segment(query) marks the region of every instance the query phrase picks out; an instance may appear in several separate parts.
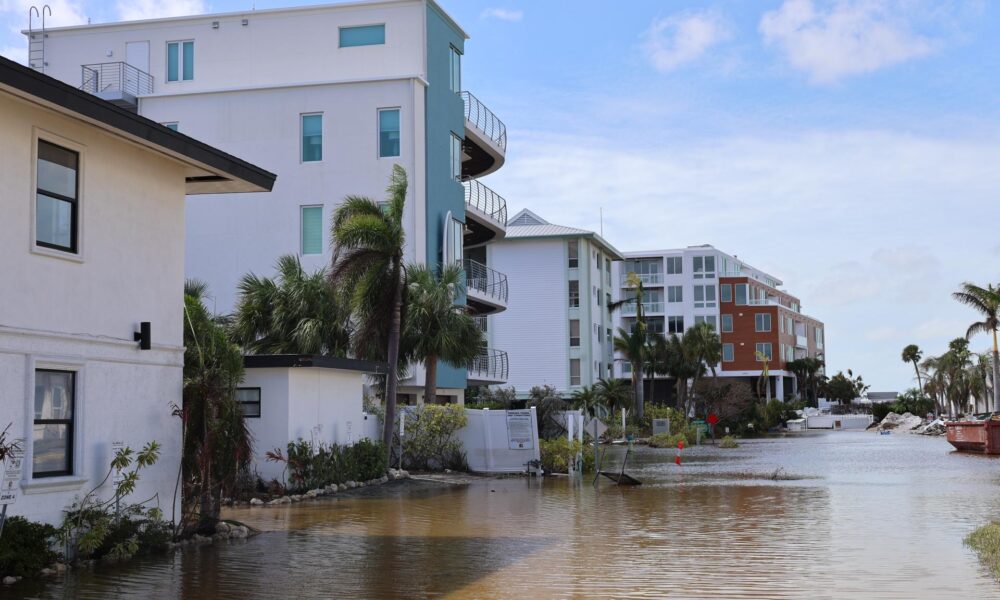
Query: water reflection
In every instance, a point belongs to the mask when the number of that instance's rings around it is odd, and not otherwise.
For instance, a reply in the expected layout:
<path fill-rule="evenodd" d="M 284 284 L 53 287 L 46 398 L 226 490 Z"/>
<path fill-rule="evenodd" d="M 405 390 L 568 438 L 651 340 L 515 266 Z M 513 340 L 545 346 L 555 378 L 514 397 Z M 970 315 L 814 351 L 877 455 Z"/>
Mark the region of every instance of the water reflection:
<path fill-rule="evenodd" d="M 58 584 L 13 587 L 17 597 L 60 598 L 267 598 L 278 597 L 395 598 L 886 598 L 998 598 L 1000 589 L 961 544 L 962 536 L 985 519 L 1000 517 L 997 495 L 998 461 L 950 453 L 943 439 L 838 433 L 746 443 L 736 451 L 700 447 L 687 452 L 683 468 L 672 464 L 673 451 L 641 450 L 628 470 L 645 481 L 640 488 L 619 488 L 603 481 L 597 490 L 587 482 L 550 478 L 540 484 L 518 479 L 481 481 L 460 489 L 430 484 L 388 487 L 380 497 L 330 499 L 287 507 L 235 510 L 230 516 L 266 531 L 248 542 L 201 549 L 75 574 Z M 768 478 L 777 470 L 802 478 L 775 480 Z"/>

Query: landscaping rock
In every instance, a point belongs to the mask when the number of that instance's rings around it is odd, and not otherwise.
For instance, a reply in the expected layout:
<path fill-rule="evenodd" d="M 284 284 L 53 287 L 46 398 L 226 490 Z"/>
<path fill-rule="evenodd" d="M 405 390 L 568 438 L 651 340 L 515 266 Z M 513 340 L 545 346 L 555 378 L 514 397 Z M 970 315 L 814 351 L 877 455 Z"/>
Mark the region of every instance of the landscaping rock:
<path fill-rule="evenodd" d="M 215 530 L 217 534 L 228 534 L 231 528 L 229 524 L 225 522 L 220 522 L 216 526 Z"/>
<path fill-rule="evenodd" d="M 263 500 L 259 498 L 252 498 L 250 501 L 250 505 L 253 506 L 260 506 L 264 504 Z"/>
<path fill-rule="evenodd" d="M 229 534 L 232 539 L 244 539 L 248 537 L 249 533 L 249 529 L 245 526 L 239 525 L 241 526 L 234 526 Z"/>
<path fill-rule="evenodd" d="M 40 575 L 45 576 L 50 576 L 55 574 L 57 572 L 53 569 L 49 568 L 43 568 L 39 573 Z"/>
<path fill-rule="evenodd" d="M 16 578 L 12 576 L 5 576 L 2 581 L 4 585 L 11 585 L 17 582 L 17 578 Z"/>
<path fill-rule="evenodd" d="M 902 431 L 910 431 L 920 426 L 923 422 L 922 418 L 908 412 L 901 415 L 891 412 L 881 421 L 876 429 L 880 431 L 885 430 L 891 430 L 896 429 Z"/>
<path fill-rule="evenodd" d="M 385 475 L 383 475 L 379 481 L 383 484 L 387 483 L 389 481 L 389 477 Z"/>
<path fill-rule="evenodd" d="M 66 564 L 59 562 L 55 562 L 52 567 L 57 573 L 61 573 L 60 574 L 65 572 L 67 568 Z"/>

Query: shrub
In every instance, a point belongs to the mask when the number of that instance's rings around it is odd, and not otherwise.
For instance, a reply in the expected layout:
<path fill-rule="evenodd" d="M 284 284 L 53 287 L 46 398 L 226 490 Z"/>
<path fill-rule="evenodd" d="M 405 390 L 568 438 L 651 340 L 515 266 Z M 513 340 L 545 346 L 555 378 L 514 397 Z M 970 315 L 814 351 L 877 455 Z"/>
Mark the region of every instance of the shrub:
<path fill-rule="evenodd" d="M 720 448 L 730 449 L 739 447 L 739 445 L 734 437 L 728 435 L 723 437 L 719 445 Z"/>
<path fill-rule="evenodd" d="M 976 551 L 981 562 L 988 567 L 995 577 L 1000 579 L 1000 521 L 993 521 L 975 530 L 965 538 L 964 543 Z"/>
<path fill-rule="evenodd" d="M 425 405 L 414 410 L 407 411 L 400 416 L 406 419 L 405 434 L 403 440 L 403 464 L 408 468 L 419 470 L 438 470 L 446 468 L 463 468 L 465 461 L 461 442 L 453 436 L 460 429 L 467 425 L 467 417 L 463 406 L 450 404 L 448 405 Z"/>
<path fill-rule="evenodd" d="M 496 401 L 480 400 L 474 403 L 466 403 L 464 408 L 479 410 L 485 409 L 496 410 L 503 410 L 507 407 L 502 402 Z"/>
<path fill-rule="evenodd" d="M 680 432 L 672 434 L 666 434 L 662 433 L 651 436 L 648 442 L 649 446 L 655 448 L 676 448 L 679 442 L 683 441 L 686 445 L 690 445 L 688 438 L 685 432 Z"/>
<path fill-rule="evenodd" d="M 652 423 L 653 419 L 669 419 L 672 432 L 687 426 L 687 420 L 679 410 L 671 407 L 660 405 L 647 405 L 644 409 L 644 414 L 641 425 L 641 433 L 648 435 L 652 433 Z"/>
<path fill-rule="evenodd" d="M 631 424 L 627 424 L 625 429 L 623 432 L 620 422 L 612 422 L 608 427 L 603 437 L 607 439 L 615 440 L 616 439 L 623 439 L 628 435 L 635 437 L 639 437 L 640 433 L 640 429 L 637 425 Z"/>
<path fill-rule="evenodd" d="M 382 477 L 387 472 L 387 459 L 382 442 L 374 442 L 368 439 L 363 439 L 353 445 L 343 449 L 345 461 L 351 472 L 351 479 L 358 481 L 366 481 Z"/>
<path fill-rule="evenodd" d="M 47 524 L 33 522 L 19 516 L 7 518 L 0 541 L 0 576 L 31 577 L 38 575 L 40 571 L 59 559 L 60 555 L 51 548 L 58 532 L 55 527 Z"/>
<path fill-rule="evenodd" d="M 548 473 L 567 473 L 570 465 L 577 455 L 582 454 L 584 472 L 592 472 L 594 468 L 594 456 L 583 443 L 578 440 L 570 441 L 565 437 L 548 440 L 540 439 L 539 445 L 542 468 Z"/>
<path fill-rule="evenodd" d="M 385 474 L 387 466 L 383 445 L 379 442 L 363 439 L 351 446 L 342 446 L 321 444 L 315 450 L 310 441 L 299 439 L 287 444 L 287 455 L 278 449 L 266 453 L 268 461 L 286 463 L 287 489 L 275 480 L 268 486 L 268 491 L 274 495 L 282 495 L 285 491 L 300 492 L 346 482 L 347 480 L 364 481 L 378 478 Z"/>

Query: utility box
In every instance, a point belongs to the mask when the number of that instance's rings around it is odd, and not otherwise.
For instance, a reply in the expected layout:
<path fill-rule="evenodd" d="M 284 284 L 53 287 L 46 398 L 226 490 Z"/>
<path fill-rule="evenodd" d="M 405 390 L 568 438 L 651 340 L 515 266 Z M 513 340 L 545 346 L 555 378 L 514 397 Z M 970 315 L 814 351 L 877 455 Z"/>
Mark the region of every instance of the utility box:
<path fill-rule="evenodd" d="M 663 418 L 656 418 L 652 420 L 652 432 L 654 435 L 663 433 L 670 435 L 670 420 Z"/>

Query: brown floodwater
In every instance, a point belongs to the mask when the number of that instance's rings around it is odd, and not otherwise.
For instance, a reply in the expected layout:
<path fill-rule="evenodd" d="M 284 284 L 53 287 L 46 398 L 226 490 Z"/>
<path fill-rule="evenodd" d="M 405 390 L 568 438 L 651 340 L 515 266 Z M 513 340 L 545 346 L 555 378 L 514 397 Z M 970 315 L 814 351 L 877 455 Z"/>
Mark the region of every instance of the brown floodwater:
<path fill-rule="evenodd" d="M 629 471 L 645 485 L 629 488 L 568 478 L 479 480 L 465 486 L 396 482 L 352 497 L 344 496 L 289 506 L 231 510 L 227 516 L 263 530 L 255 538 L 77 572 L 46 584 L 23 583 L 0 592 L 18 598 L 270 599 L 275 598 L 874 598 L 1000 598 L 1000 587 L 961 541 L 966 534 L 989 519 L 1000 519 L 1000 459 L 958 454 L 942 439 L 900 434 L 886 436 L 857 432 L 838 432 L 745 442 L 733 451 L 704 446 L 686 450 L 682 468 L 673 464 L 674 450 L 639 449 Z M 617 449 L 605 459 L 614 467 L 621 461 Z"/>

